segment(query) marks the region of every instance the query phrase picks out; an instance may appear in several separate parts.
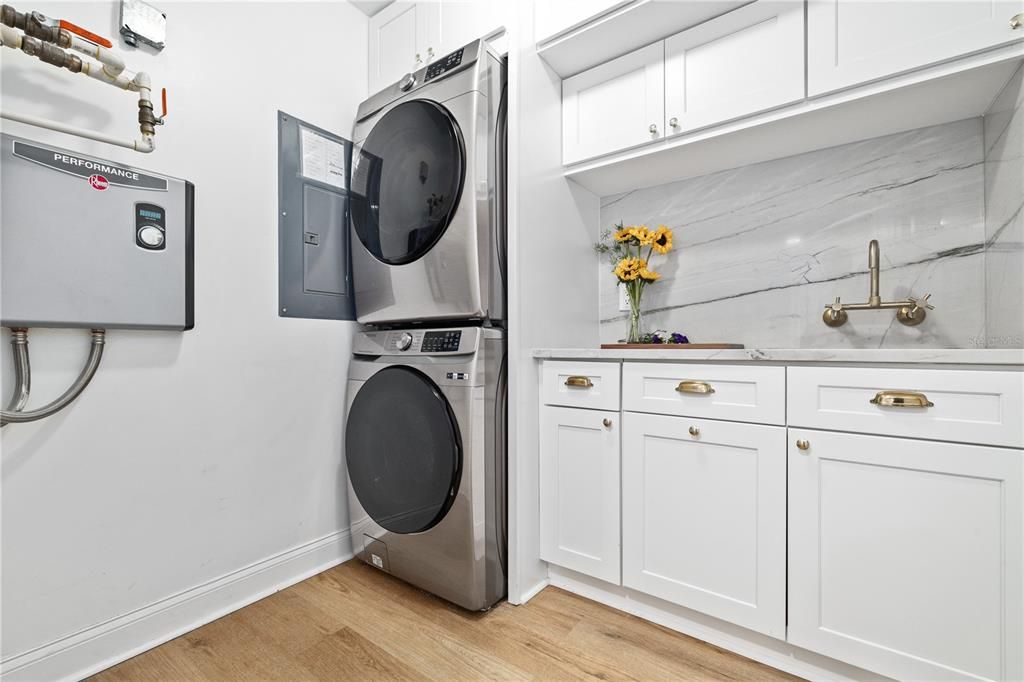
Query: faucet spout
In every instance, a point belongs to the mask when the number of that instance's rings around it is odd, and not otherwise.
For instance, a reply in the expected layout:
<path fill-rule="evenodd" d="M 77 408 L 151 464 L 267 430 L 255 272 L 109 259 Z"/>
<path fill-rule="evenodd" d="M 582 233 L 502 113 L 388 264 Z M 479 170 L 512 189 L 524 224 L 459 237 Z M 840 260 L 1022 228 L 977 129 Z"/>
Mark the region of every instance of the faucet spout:
<path fill-rule="evenodd" d="M 870 307 L 879 307 L 881 303 L 881 299 L 879 294 L 880 248 L 877 240 L 871 240 L 869 244 L 869 257 L 868 257 L 870 277 L 870 293 L 868 303 Z"/>

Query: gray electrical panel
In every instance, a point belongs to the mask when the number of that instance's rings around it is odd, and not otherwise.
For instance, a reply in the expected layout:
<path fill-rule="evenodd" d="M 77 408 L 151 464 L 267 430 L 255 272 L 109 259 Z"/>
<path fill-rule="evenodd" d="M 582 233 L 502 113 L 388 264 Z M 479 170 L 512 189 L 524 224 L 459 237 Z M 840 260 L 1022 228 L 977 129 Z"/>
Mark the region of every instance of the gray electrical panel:
<path fill-rule="evenodd" d="M 355 320 L 351 281 L 348 187 L 352 142 L 279 111 L 279 316 L 290 317 Z"/>
<path fill-rule="evenodd" d="M 0 262 L 0 316 L 5 327 L 66 327 L 186 330 L 194 327 L 194 186 L 186 181 L 21 138 L 0 134 Z"/>

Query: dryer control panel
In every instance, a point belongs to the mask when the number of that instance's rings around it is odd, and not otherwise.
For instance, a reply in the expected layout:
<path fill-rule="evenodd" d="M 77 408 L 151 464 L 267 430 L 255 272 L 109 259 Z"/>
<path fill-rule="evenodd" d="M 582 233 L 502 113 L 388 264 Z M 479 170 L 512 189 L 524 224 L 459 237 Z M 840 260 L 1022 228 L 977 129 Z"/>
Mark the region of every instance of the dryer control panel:
<path fill-rule="evenodd" d="M 463 57 L 464 47 L 445 56 L 430 65 L 427 69 L 425 75 L 425 82 L 429 81 L 438 76 L 461 65 Z"/>

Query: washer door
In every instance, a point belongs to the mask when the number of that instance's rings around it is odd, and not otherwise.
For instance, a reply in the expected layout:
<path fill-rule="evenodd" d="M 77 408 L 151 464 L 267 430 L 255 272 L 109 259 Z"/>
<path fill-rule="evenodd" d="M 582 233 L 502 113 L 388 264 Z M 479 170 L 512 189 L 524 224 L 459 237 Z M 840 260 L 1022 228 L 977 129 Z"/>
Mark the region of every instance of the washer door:
<path fill-rule="evenodd" d="M 465 152 L 461 132 L 449 111 L 437 103 L 425 100 L 413 100 L 398 105 L 382 116 L 372 129 L 355 156 L 351 180 L 351 212 L 354 229 L 365 248 L 380 261 L 393 265 L 407 264 L 418 259 L 430 250 L 448 227 L 460 199 L 465 175 Z"/>
<path fill-rule="evenodd" d="M 365 382 L 353 400 L 346 426 L 346 457 L 351 486 L 363 508 L 377 524 L 389 531 L 402 534 L 426 531 L 442 520 L 455 500 L 462 471 L 462 446 L 458 424 L 447 400 L 440 390 L 427 376 L 412 368 L 396 366 L 383 369 Z"/>

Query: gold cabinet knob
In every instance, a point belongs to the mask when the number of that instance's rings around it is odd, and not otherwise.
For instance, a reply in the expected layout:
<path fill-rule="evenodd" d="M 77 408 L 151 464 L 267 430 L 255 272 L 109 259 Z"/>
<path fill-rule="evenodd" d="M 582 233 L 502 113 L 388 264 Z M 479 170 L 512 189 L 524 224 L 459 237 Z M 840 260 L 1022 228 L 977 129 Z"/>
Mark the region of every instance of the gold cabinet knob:
<path fill-rule="evenodd" d="M 1015 30 L 1021 28 L 1024 24 L 1024 13 L 1020 13 L 1010 18 L 1010 25 L 1011 29 Z"/>
<path fill-rule="evenodd" d="M 804 451 L 808 450 L 810 446 L 809 440 L 797 439 L 796 444 L 797 448 Z"/>
<path fill-rule="evenodd" d="M 606 428 L 610 428 L 612 425 L 612 420 L 608 418 L 604 418 L 603 420 L 603 424 Z"/>
<path fill-rule="evenodd" d="M 569 377 L 565 380 L 564 385 L 571 387 L 589 388 L 593 387 L 593 384 L 589 377 L 574 375 Z"/>
<path fill-rule="evenodd" d="M 690 426 L 688 430 L 689 434 L 694 437 L 698 437 L 700 434 L 700 430 L 698 427 L 694 426 Z"/>
<path fill-rule="evenodd" d="M 694 380 L 684 380 L 679 383 L 675 390 L 681 393 L 686 393 L 708 395 L 715 393 L 715 389 L 707 382 Z"/>
<path fill-rule="evenodd" d="M 675 128 L 679 127 L 679 123 L 678 118 L 674 117 L 672 117 L 669 121 L 669 125 L 674 128 Z"/>
<path fill-rule="evenodd" d="M 869 402 L 880 407 L 905 408 L 922 408 L 933 407 L 934 403 L 929 400 L 925 394 L 919 392 L 905 391 L 879 391 Z"/>
<path fill-rule="evenodd" d="M 658 132 L 658 128 L 656 124 L 652 123 L 649 127 L 649 132 L 652 134 L 657 134 Z"/>

